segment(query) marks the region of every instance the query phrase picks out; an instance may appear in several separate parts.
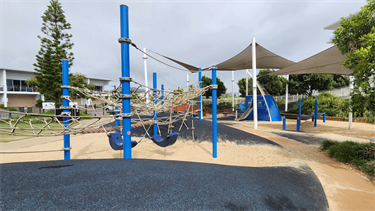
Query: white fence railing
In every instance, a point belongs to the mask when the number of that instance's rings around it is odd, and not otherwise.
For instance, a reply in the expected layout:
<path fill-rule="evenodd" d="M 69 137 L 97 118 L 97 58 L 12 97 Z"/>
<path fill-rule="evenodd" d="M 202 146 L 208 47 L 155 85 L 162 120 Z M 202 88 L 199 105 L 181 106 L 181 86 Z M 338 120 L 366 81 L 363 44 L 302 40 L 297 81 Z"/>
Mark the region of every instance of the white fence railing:
<path fill-rule="evenodd" d="M 350 92 L 353 90 L 348 87 L 343 87 L 335 89 L 329 90 L 315 91 L 314 90 L 312 96 L 316 96 L 322 93 L 328 92 L 338 97 L 345 99 L 349 99 L 350 97 Z M 307 98 L 308 98 L 308 95 L 301 94 L 298 94 L 294 95 L 288 95 L 288 102 L 293 102 Z M 238 97 L 234 98 L 234 104 L 236 105 L 240 103 L 245 103 L 245 98 L 243 97 Z M 232 102 L 232 98 L 221 98 L 223 99 L 218 99 L 217 101 L 218 105 L 221 102 Z M 281 100 L 285 100 L 285 95 L 280 95 L 282 96 L 271 96 L 273 97 L 275 101 Z M 202 101 L 203 105 L 212 104 L 212 99 L 202 99 Z M 190 101 L 194 104 L 195 104 L 198 102 L 194 100 Z"/>

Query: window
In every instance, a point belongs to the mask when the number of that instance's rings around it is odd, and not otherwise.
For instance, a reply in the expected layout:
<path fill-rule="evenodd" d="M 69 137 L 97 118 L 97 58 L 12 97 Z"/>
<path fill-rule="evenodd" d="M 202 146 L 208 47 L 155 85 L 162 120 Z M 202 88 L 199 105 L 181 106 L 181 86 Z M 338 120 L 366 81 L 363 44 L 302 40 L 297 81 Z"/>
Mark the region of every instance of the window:
<path fill-rule="evenodd" d="M 102 90 L 102 86 L 95 86 L 94 90 L 97 91 L 102 92 L 103 88 Z"/>
<path fill-rule="evenodd" d="M 7 79 L 7 90 L 10 91 L 14 91 L 33 92 L 33 87 L 27 85 L 26 80 Z"/>

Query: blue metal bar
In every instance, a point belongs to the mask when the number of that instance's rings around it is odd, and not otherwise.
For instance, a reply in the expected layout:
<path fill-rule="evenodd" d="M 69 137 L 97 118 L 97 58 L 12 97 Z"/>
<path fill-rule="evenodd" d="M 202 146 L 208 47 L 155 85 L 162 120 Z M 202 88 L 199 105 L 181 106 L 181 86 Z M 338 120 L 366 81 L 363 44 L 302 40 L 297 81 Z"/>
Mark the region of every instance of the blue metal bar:
<path fill-rule="evenodd" d="M 65 86 L 69 86 L 69 64 L 67 60 L 63 60 L 62 63 L 62 85 Z M 65 134 L 64 137 L 64 149 L 69 149 L 70 147 L 70 134 Z M 64 160 L 70 160 L 70 150 L 64 150 Z M 70 117 L 63 117 L 63 124 L 65 128 L 69 125 L 69 123 Z M 69 88 L 63 88 L 62 91 L 63 96 L 65 97 L 69 96 Z M 64 98 L 63 99 L 63 107 L 65 108 L 69 107 L 69 100 Z M 63 109 L 63 112 L 70 112 L 70 109 Z"/>
<path fill-rule="evenodd" d="M 324 112 L 323 119 L 323 123 L 327 122 L 326 121 L 326 112 Z"/>
<path fill-rule="evenodd" d="M 153 89 L 157 89 L 157 74 L 155 71 L 153 74 Z M 157 123 L 154 123 L 154 133 L 155 137 L 157 134 L 158 136 Z M 153 96 L 154 100 L 154 104 L 157 104 L 157 98 L 156 91 L 152 92 L 154 93 Z M 157 114 L 154 110 L 153 114 L 154 116 L 154 121 L 157 121 Z"/>
<path fill-rule="evenodd" d="M 283 116 L 283 130 L 286 130 L 286 116 Z"/>
<path fill-rule="evenodd" d="M 161 84 L 161 99 L 164 99 L 164 84 Z M 162 102 L 162 105 L 164 105 L 164 102 Z"/>
<path fill-rule="evenodd" d="M 123 150 L 123 159 L 132 159 L 131 150 L 131 117 L 123 117 Z M 129 47 L 129 43 L 125 42 L 121 42 L 121 59 L 122 73 L 122 77 L 130 77 Z M 120 16 L 121 34 L 121 38 L 129 38 L 129 34 L 128 11 L 128 7 L 125 5 L 120 5 Z M 128 98 L 122 98 L 122 114 L 130 114 L 131 110 L 130 99 Z M 130 81 L 122 81 L 122 94 L 126 95 L 130 95 Z"/>
<path fill-rule="evenodd" d="M 120 126 L 119 125 L 119 120 L 117 118 L 119 117 L 116 117 L 115 124 L 116 127 Z M 117 116 L 119 112 L 118 111 L 118 107 L 115 107 L 115 115 Z M 116 131 L 117 134 L 119 131 Z"/>
<path fill-rule="evenodd" d="M 318 100 L 315 100 L 315 108 L 314 123 L 314 127 L 317 127 L 317 122 L 318 108 Z"/>
<path fill-rule="evenodd" d="M 212 89 L 212 126 L 213 136 L 212 134 L 213 140 L 213 158 L 217 158 L 217 89 Z M 216 85 L 216 66 L 212 66 L 212 85 Z"/>
<path fill-rule="evenodd" d="M 301 122 L 300 118 L 301 114 L 301 100 L 299 100 L 299 109 L 298 107 L 299 111 L 298 109 L 299 114 L 298 112 L 297 123 L 297 129 L 296 129 L 298 133 L 300 130 L 300 126 Z"/>
<path fill-rule="evenodd" d="M 202 119 L 202 113 L 203 115 L 202 110 L 202 96 L 200 93 L 199 98 L 199 121 L 203 120 Z M 200 67 L 199 70 L 199 87 L 201 90 L 202 86 L 202 82 L 201 84 L 202 80 L 202 72 Z"/>

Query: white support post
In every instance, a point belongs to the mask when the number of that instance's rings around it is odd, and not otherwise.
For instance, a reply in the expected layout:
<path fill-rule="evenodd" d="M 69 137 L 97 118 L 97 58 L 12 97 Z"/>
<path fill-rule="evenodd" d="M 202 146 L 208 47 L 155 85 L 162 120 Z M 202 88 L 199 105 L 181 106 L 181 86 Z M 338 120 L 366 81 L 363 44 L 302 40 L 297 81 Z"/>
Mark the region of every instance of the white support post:
<path fill-rule="evenodd" d="M 245 84 L 246 90 L 246 96 L 248 96 L 248 69 L 246 69 L 246 86 Z"/>
<path fill-rule="evenodd" d="M 187 90 L 185 91 L 189 91 L 189 74 L 187 74 Z"/>
<path fill-rule="evenodd" d="M 146 54 L 145 55 L 146 51 L 146 48 L 142 49 L 144 50 L 144 54 L 142 58 L 143 60 L 144 58 L 144 65 L 145 81 L 145 86 L 146 86 L 145 90 L 146 96 L 145 95 L 146 99 L 146 104 L 147 106 L 149 102 L 148 87 L 147 89 L 148 85 L 147 70 L 147 60 L 148 58 Z"/>
<path fill-rule="evenodd" d="M 8 106 L 7 102 L 8 104 L 7 92 L 8 88 L 7 90 L 6 70 L 4 69 L 2 70 L 3 74 L 2 72 L 3 76 L 3 101 L 4 107 L 7 107 Z"/>
<path fill-rule="evenodd" d="M 289 75 L 287 75 L 286 78 L 286 86 L 285 101 L 285 112 L 287 112 L 288 108 L 288 87 L 289 79 Z"/>
<path fill-rule="evenodd" d="M 252 59 L 253 77 L 253 103 L 254 125 L 254 129 L 257 129 L 258 127 L 257 122 L 258 118 L 257 113 L 257 88 L 256 66 L 256 45 L 255 38 L 253 38 L 252 43 Z"/>
<path fill-rule="evenodd" d="M 234 71 L 232 71 L 232 111 L 234 111 Z"/>

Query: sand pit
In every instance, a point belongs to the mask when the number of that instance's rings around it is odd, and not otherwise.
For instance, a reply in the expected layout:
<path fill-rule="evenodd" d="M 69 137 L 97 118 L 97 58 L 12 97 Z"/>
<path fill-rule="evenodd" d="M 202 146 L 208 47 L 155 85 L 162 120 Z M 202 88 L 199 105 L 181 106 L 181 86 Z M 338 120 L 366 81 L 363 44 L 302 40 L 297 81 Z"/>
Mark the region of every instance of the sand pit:
<path fill-rule="evenodd" d="M 191 141 L 179 139 L 174 145 L 166 148 L 161 148 L 148 139 L 143 139 L 142 142 L 132 149 L 132 158 L 187 161 L 242 166 L 271 166 L 283 164 L 294 160 L 293 155 L 289 152 L 281 147 L 266 145 L 238 145 L 232 142 L 218 142 L 218 158 L 212 158 L 212 144 L 208 142 L 203 142 L 199 143 Z M 110 148 L 106 134 L 87 134 L 81 135 L 71 136 L 71 159 L 104 159 L 123 158 L 122 151 L 115 151 Z M 33 153 L 15 153 L 20 152 L 42 151 L 58 149 L 62 149 L 62 139 L 52 142 L 11 150 L 5 150 L 16 154 L 1 154 L 0 163 L 23 162 L 36 161 L 59 160 L 63 160 L 63 152 L 59 151 L 55 152 Z M 134 140 L 139 141 L 139 138 L 134 137 Z"/>

